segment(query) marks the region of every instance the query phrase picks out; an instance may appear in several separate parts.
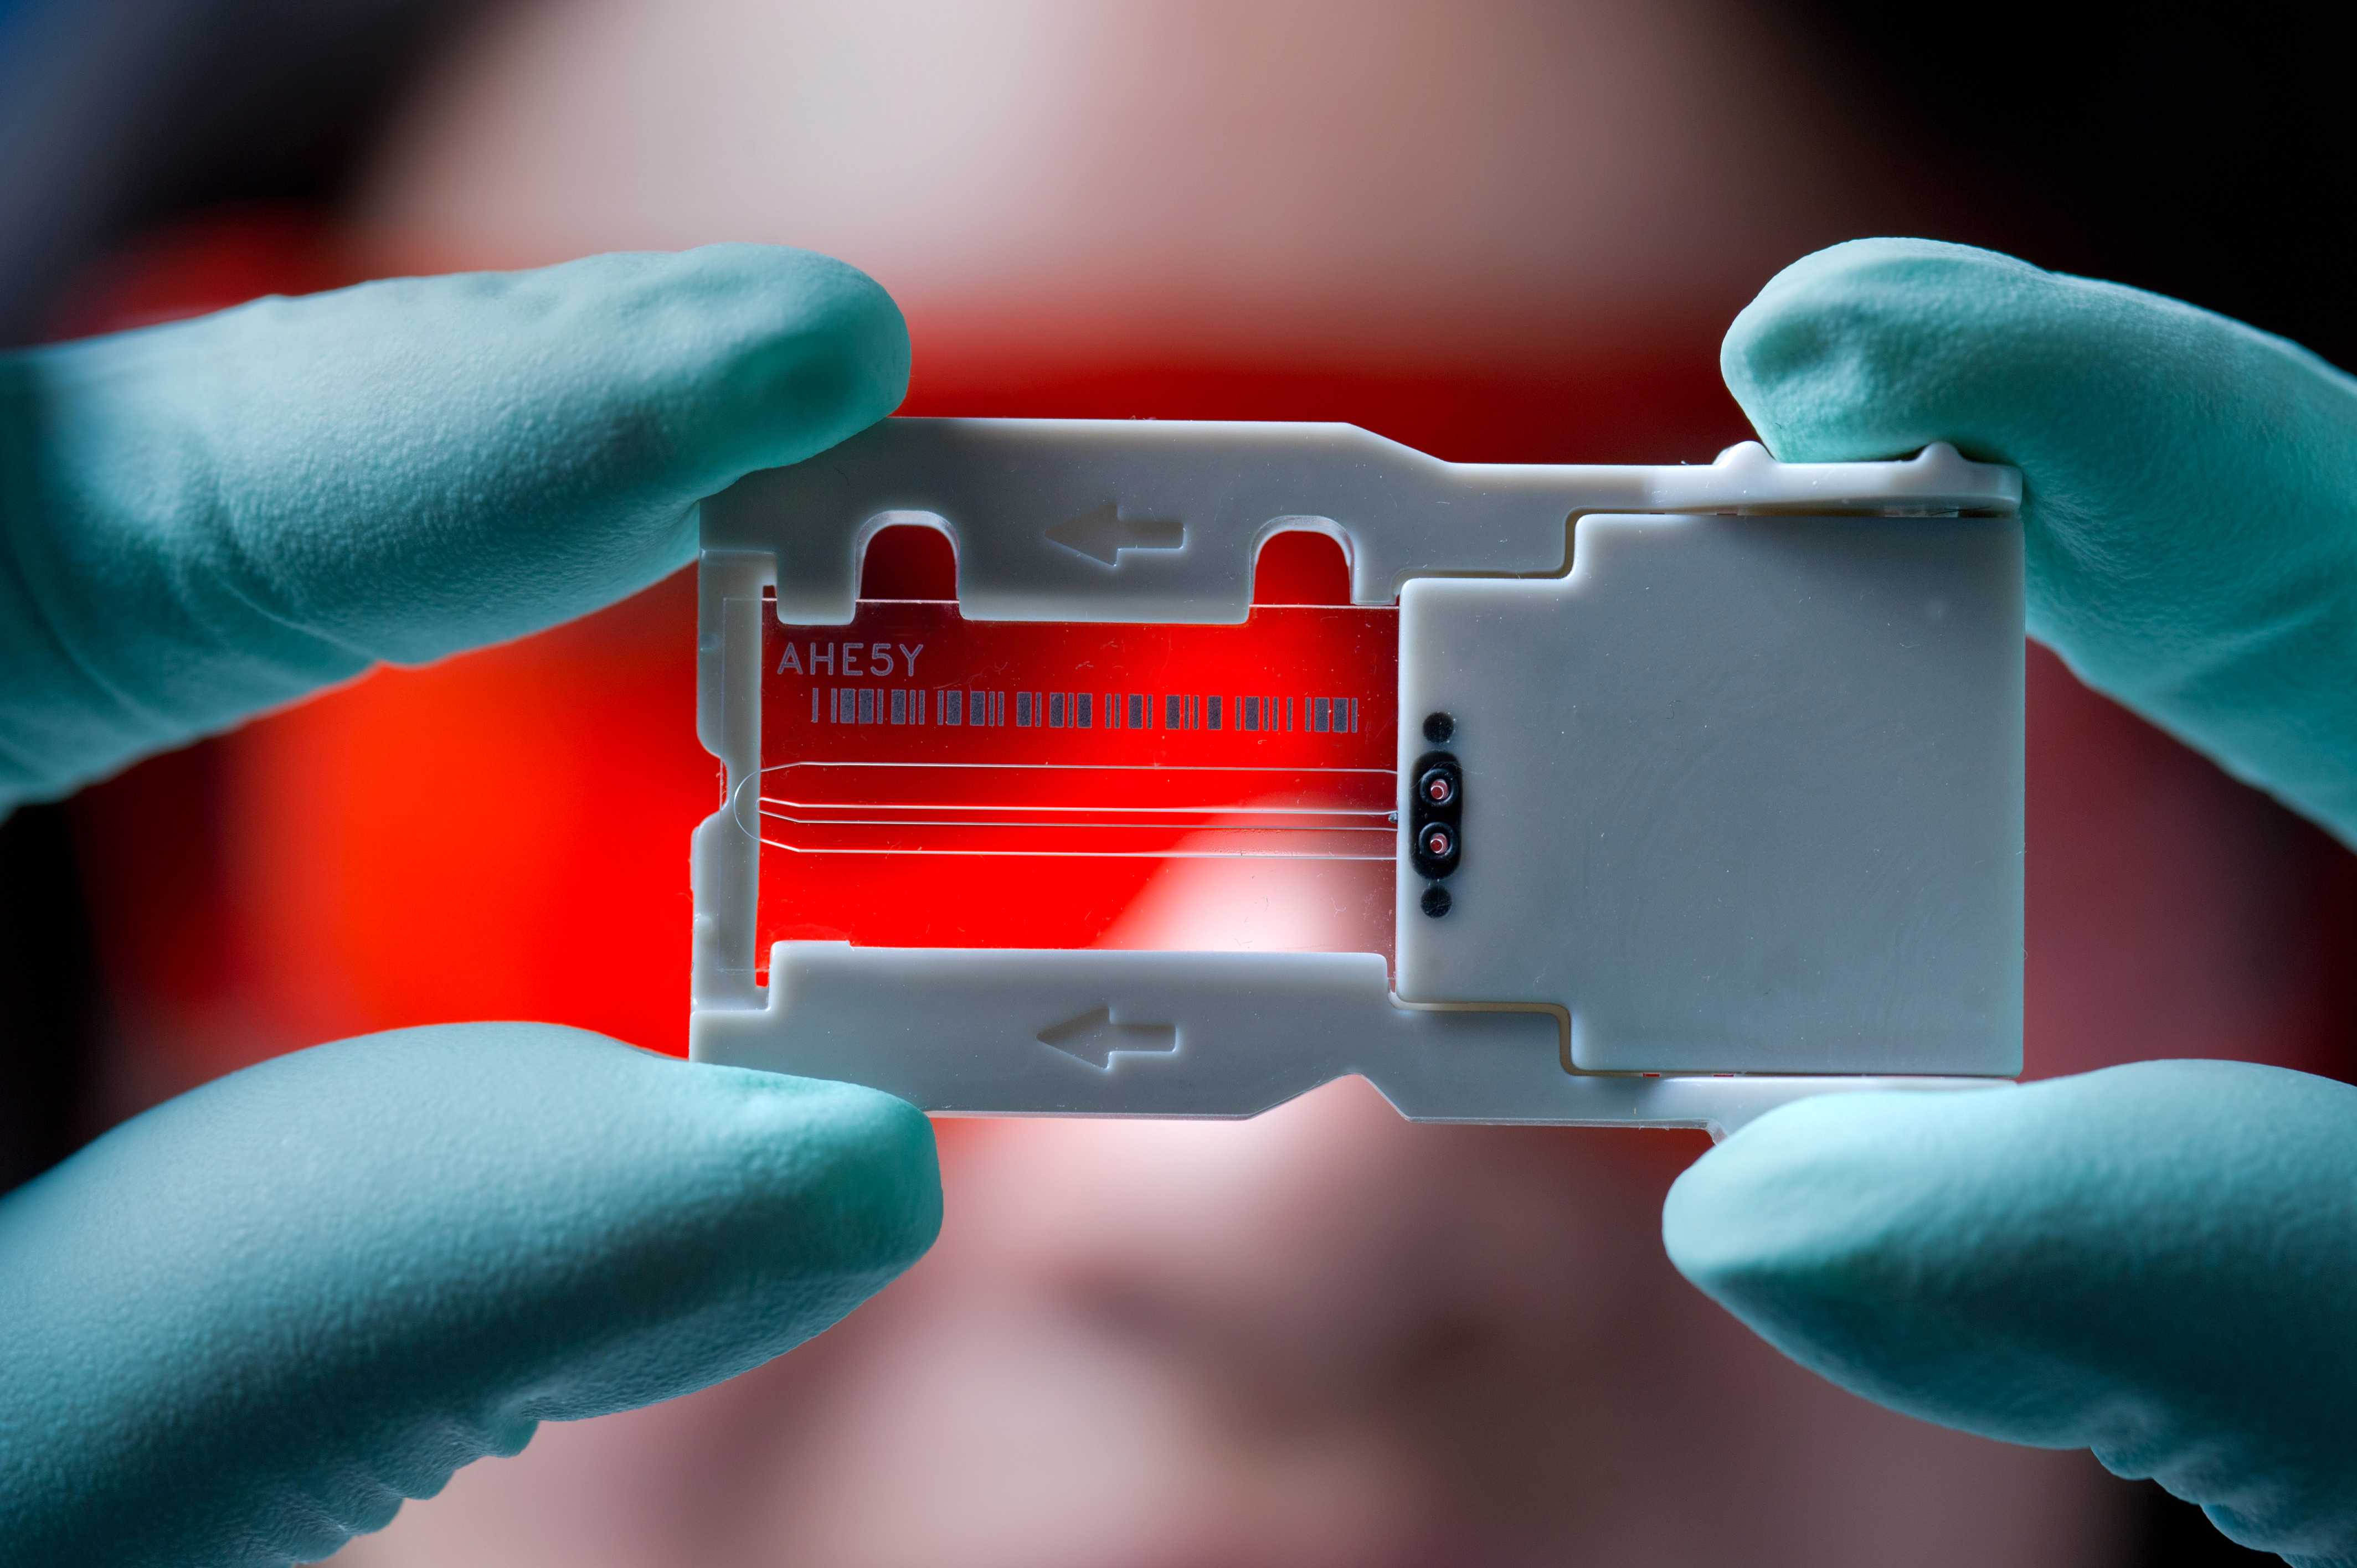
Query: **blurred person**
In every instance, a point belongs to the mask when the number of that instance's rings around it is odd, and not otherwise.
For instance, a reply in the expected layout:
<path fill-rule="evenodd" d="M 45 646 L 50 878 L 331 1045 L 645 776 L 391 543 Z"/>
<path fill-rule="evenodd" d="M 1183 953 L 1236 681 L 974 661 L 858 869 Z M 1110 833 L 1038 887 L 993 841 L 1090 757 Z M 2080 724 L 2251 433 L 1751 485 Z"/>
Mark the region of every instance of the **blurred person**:
<path fill-rule="evenodd" d="M 1549 1559 L 1582 1546 L 1636 1562 L 1731 1554 L 1758 1562 L 2098 1556 L 2123 1500 L 2083 1460 L 1984 1444 L 1884 1416 L 1797 1376 L 1675 1284 L 1652 1244 L 1654 1203 L 1691 1142 L 1410 1127 L 1342 1085 L 1247 1127 L 1030 1126 L 951 1136 L 951 1177 L 974 1215 L 907 1284 L 813 1349 L 698 1400 L 546 1434 L 525 1460 L 468 1473 L 444 1501 L 352 1552 L 406 1561 L 901 1561 L 953 1552 L 987 1561 Z M 945 361 L 927 405 L 950 411 L 1209 412 L 1343 413 L 1456 456 L 1627 457 L 1632 437 L 1698 451 L 1740 430 L 1672 366 L 1787 256 L 1857 229 L 1936 227 L 1937 214 L 1877 198 L 1875 156 L 1784 102 L 1810 63 L 1713 13 L 1583 16 L 1598 31 L 1568 41 L 1535 14 L 1501 9 L 1469 61 L 1462 27 L 1339 29 L 1332 16 L 1203 33 L 1042 9 L 963 32 L 915 27 L 860 53 L 867 17 L 788 16 L 828 45 L 820 86 L 854 102 L 921 102 L 933 118 L 873 166 L 803 152 L 835 199 L 780 208 L 851 224 L 827 241 L 885 276 Z M 550 645 L 369 684 L 239 741 L 229 822 L 277 972 L 263 985 L 257 1041 L 447 1010 L 486 983 L 559 1017 L 640 1004 L 553 961 L 535 972 L 499 921 L 562 888 L 563 845 L 639 834 L 676 862 L 680 815 L 643 822 L 663 789 L 613 791 L 617 713 L 661 714 L 660 671 L 617 707 L 616 669 L 683 628 L 643 607 Z M 562 41 L 647 70 L 603 80 L 533 25 L 476 58 L 488 122 L 453 115 L 442 163 L 398 138 L 358 231 L 386 263 L 516 262 L 606 242 L 500 227 L 560 215 L 619 231 L 643 206 L 699 224 L 692 184 L 617 199 L 617 159 L 638 158 L 651 182 L 695 161 L 647 138 L 676 115 L 605 112 L 663 83 L 703 102 L 700 135 L 741 131 L 764 68 L 821 52 L 744 45 L 761 16 L 627 15 L 569 13 Z M 2291 864 L 2298 843 L 2201 772 L 2132 776 L 2152 832 L 2200 831 L 2137 885 L 2248 916 L 2201 926 L 2222 942 L 2078 1039 L 2033 1034 L 2033 1061 L 2117 1038 L 2121 1054 L 2216 1047 L 2221 1033 L 2303 1048 L 2305 949 L 2250 934 L 2294 925 L 2251 866 Z M 1464 175 L 1560 160 L 1574 146 L 1631 163 L 1535 240 L 1508 221 L 1534 185 Z M 416 918 L 449 918 L 448 875 L 491 894 L 490 946 L 472 978 L 414 981 Z M 1462 276 L 1413 286 L 1467 246 L 1442 223 L 1432 254 L 1389 240 L 1400 205 L 1476 187 L 1464 231 L 1513 236 Z M 1443 166 L 1399 187 L 1337 172 L 1401 81 L 1426 93 L 1400 137 Z M 493 113 L 535 59 L 576 113 L 620 125 L 604 145 L 536 97 L 522 122 L 584 156 L 577 185 Z M 1013 246 L 962 271 L 909 211 L 938 194 L 963 233 L 1013 206 Z M 1572 126 L 1544 117 L 1563 61 L 1600 59 L 1626 92 Z M 474 804 L 503 766 L 533 769 L 527 807 L 584 801 L 536 828 Z M 1015 105 L 913 91 L 908 43 L 931 39 L 945 84 L 998 86 Z M 1024 160 L 1076 153 L 1095 170 L 1023 213 Z M 1638 113 L 1704 81 L 1716 60 L 1715 112 L 1669 125 Z M 1064 111 L 1010 148 L 978 133 L 1044 99 Z M 1316 81 L 1329 38 L 1361 43 L 1306 106 L 1279 89 Z M 737 87 L 711 87 L 713 38 L 739 39 Z M 892 188 L 894 171 L 940 169 L 937 143 L 954 151 L 941 190 Z M 1028 48 L 1031 72 L 993 79 L 987 44 Z M 704 198 L 762 206 L 742 164 Z M 1679 250 L 1659 226 L 1701 214 L 1725 223 Z M 352 911 L 351 880 L 393 896 L 390 917 Z M 1218 243 L 1189 247 L 1204 208 L 1233 213 Z M 504 828 L 548 861 L 484 856 Z M 595 935 L 544 914 L 525 941 Z M 409 762 L 396 791 L 371 782 L 388 751 Z M 1108 29 L 1128 74 L 1092 70 Z M 909 224 L 897 252 L 856 223 Z M 1182 90 L 1221 71 L 1243 78 L 1210 96 Z M 911 1468 L 963 1485 L 910 1490 Z M 1250 159 L 1208 133 L 1234 124 Z"/>
<path fill-rule="evenodd" d="M 710 232 L 799 239 L 856 259 L 896 290 L 920 345 L 912 408 L 928 412 L 1344 416 L 1453 457 L 1597 459 L 1706 453 L 1743 433 L 1707 387 L 1718 327 L 1789 256 L 1862 229 L 1942 228 L 1944 205 L 1803 82 L 1823 67 L 1759 22 L 1717 9 L 1493 6 L 1476 27 L 1437 8 L 648 7 L 588 4 L 523 10 L 456 59 L 391 139 L 351 230 L 390 264 L 523 263 L 610 245 L 672 245 Z M 1690 1142 L 1410 1129 L 1363 1092 L 1341 1086 L 1249 1126 L 950 1128 L 948 1241 L 877 1310 L 760 1378 L 667 1410 L 553 1434 L 518 1463 L 471 1475 L 355 1557 L 446 1562 L 544 1550 L 552 1560 L 893 1562 L 960 1554 L 1028 1561 L 1359 1560 L 1379 1554 L 1545 1556 L 1609 1542 L 1632 1562 L 1695 1556 L 1703 1521 L 1743 1534 L 1749 1562 L 2101 1555 L 2127 1500 L 2079 1462 L 1961 1442 L 1815 1391 L 1706 1316 L 1658 1259 L 1651 1211 Z M 2048 802 L 2088 788 L 2078 831 L 2145 814 L 2123 846 L 2200 822 L 2172 856 L 2091 873 L 2064 914 L 2050 859 L 2040 953 L 2075 977 L 2038 993 L 2031 1059 L 2040 1072 L 2241 1039 L 2309 1060 L 2316 962 L 2252 857 L 2292 866 L 2300 846 L 2200 770 L 2144 772 L 2127 796 L 2078 771 L 2117 755 L 2126 732 L 2044 664 L 2039 742 Z M 324 847 L 350 834 L 352 792 L 281 789 L 400 723 L 390 696 L 366 713 L 284 734 L 247 765 L 279 834 Z M 371 916 L 342 909 L 322 854 L 288 852 L 272 897 L 350 972 L 382 941 Z M 2175 940 L 2217 945 L 2104 987 L 2086 972 L 2136 949 L 2104 929 L 2141 904 L 2222 909 Z M 1285 1205 L 1266 1240 L 1232 1233 L 1243 1172 L 1291 1158 L 1330 1173 L 1324 1203 Z M 1428 1271 L 1429 1228 L 1360 1217 L 1355 1192 L 1417 1188 L 1481 1265 Z M 1710 1385 L 1761 1389 L 1794 1473 L 1767 1466 L 1758 1433 L 1704 1407 Z M 1531 1288 L 1523 1225 L 1583 1239 L 1568 1294 Z M 1662 1357 L 1615 1357 L 1566 1326 L 1579 1313 L 1663 1326 Z M 579 810 L 608 853 L 676 861 L 671 830 Z M 1863 1454 L 1886 1463 L 1888 1511 L 1813 1503 L 1803 1472 L 1855 1498 Z M 1443 1279 L 1377 1333 L 1339 1330 L 1426 1273 Z M 1404 1382 L 1384 1369 L 1452 1336 L 1475 1346 Z M 1641 1504 L 1643 1487 L 1674 1477 L 1727 1509 Z M 896 1487 L 910 1465 L 967 1478 L 953 1495 Z M 516 761 L 488 754 L 450 762 L 451 789 Z M 1475 1195 L 1530 1162 L 1577 1175 Z M 437 874 L 413 862 L 393 879 L 422 909 Z M 545 707 L 554 676 L 518 672 L 517 700 Z M 495 946 L 484 970 L 512 964 L 543 920 Z M 1600 1465 L 1620 1483 L 1598 1495 L 1562 1482 Z M 962 1313 L 973 1302 L 1014 1303 L 985 1329 Z M 1297 1381 L 1267 1369 L 1303 1361 L 1332 1369 Z"/>

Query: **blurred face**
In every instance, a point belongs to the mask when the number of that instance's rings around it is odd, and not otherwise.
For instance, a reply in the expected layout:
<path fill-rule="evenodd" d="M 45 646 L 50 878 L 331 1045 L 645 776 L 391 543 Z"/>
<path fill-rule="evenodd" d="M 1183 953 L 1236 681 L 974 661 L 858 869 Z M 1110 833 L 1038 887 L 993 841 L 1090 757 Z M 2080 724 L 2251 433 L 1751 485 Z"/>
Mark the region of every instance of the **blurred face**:
<path fill-rule="evenodd" d="M 1770 272 L 1865 220 L 1923 216 L 1869 188 L 1879 153 L 1860 146 L 1828 95 L 1808 91 L 1808 55 L 1742 8 L 1694 0 L 1651 4 L 1193 0 L 1107 5 L 1075 0 L 778 4 L 771 0 L 564 0 L 511 11 L 423 95 L 391 143 L 361 222 L 380 244 L 471 264 L 519 264 L 606 249 L 756 239 L 819 249 L 866 268 L 893 291 L 916 325 L 919 364 L 984 343 L 1034 366 L 1050 354 L 1095 365 L 1302 357 L 1394 369 L 1545 364 L 1700 328 L 1699 349 Z"/>
<path fill-rule="evenodd" d="M 593 250 L 757 238 L 826 250 L 870 269 L 904 302 L 916 339 L 912 412 L 1352 419 L 1452 458 L 1698 459 L 1744 433 L 1713 373 L 1723 322 L 1779 264 L 1835 238 L 1942 224 L 1799 51 L 1741 8 L 1704 4 L 770 5 L 750 0 L 576 0 L 507 12 L 417 98 L 350 222 L 370 267 L 531 264 Z M 1341 1083 L 1249 1123 L 945 1123 L 948 1227 L 935 1254 L 825 1338 L 730 1385 L 648 1412 L 544 1432 L 522 1459 L 478 1466 L 348 1556 L 354 1563 L 1371 1564 L 1433 1562 L 2090 1563 L 2127 1503 L 2085 1456 L 1999 1447 L 1881 1412 L 1795 1371 L 1674 1276 L 1657 1241 L 1661 1193 L 1701 1145 L 1686 1135 L 1409 1126 L 1361 1084 Z M 261 964 L 239 1003 L 288 1042 L 457 1015 L 553 1017 L 678 1049 L 686 832 L 713 795 L 689 723 L 692 601 L 675 584 L 582 627 L 420 672 L 391 672 L 247 732 L 225 754 L 226 876 Z M 2300 848 L 2262 809 L 2076 689 L 2050 660 L 2034 671 L 2030 1059 L 2046 1070 L 2187 1048 L 2287 1055 L 2315 980 L 2289 940 L 2231 948 L 2221 932 L 2296 923 L 2291 908 Z M 1150 889 L 1153 918 L 1212 947 L 1243 940 L 1246 915 L 1170 885 Z"/>
<path fill-rule="evenodd" d="M 2117 1499 L 2087 1456 L 2004 1447 L 1878 1412 L 1783 1362 L 1674 1275 L 1659 1251 L 1657 1208 L 1667 1182 L 1700 1145 L 1684 1135 L 1409 1126 L 1361 1084 L 1346 1082 L 1246 1123 L 1072 1122 L 945 1124 L 946 1232 L 932 1256 L 828 1336 L 734 1383 L 642 1412 L 544 1431 L 520 1459 L 479 1465 L 347 1555 L 354 1564 L 942 1564 L 988 1568 L 1210 1568 L 1222 1564 L 1635 1563 L 2085 1563 L 2102 1561 Z"/>

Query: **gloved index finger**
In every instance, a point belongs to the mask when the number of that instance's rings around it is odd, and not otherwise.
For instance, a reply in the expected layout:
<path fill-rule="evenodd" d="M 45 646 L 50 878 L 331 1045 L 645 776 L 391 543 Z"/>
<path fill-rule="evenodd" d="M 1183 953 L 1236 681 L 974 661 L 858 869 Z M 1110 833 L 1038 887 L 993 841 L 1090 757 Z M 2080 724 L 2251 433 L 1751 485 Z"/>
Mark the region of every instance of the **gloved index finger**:
<path fill-rule="evenodd" d="M 890 412 L 906 388 L 909 344 L 898 308 L 871 279 L 825 257 L 770 247 L 729 244 L 683 253 L 606 255 L 534 272 L 388 281 L 302 299 L 267 299 L 215 317 L 0 358 L 0 802 L 61 793 L 135 757 L 206 733 L 385 660 L 418 661 L 542 628 L 635 592 L 693 557 L 694 502 L 748 472 L 820 452 Z"/>
<path fill-rule="evenodd" d="M 1976 457 L 2016 464 L 2024 473 L 2029 628 L 2087 680 L 2357 842 L 2357 381 L 2292 344 L 2190 306 L 2116 285 L 2050 274 L 1992 252 L 1917 240 L 1871 240 L 1831 248 L 1788 267 L 1735 321 L 1722 350 L 1726 381 L 1772 451 L 1788 461 L 1886 457 L 1945 439 Z"/>
<path fill-rule="evenodd" d="M 2201 1506 L 2233 1540 L 2315 1565 L 2357 1563 L 2357 1444 L 2346 1414 L 2357 1390 L 2357 1348 L 2345 1325 L 2357 1272 L 2357 1087 L 2255 1064 L 2166 1060 L 2000 1090 L 1824 1096 L 1777 1110 L 1732 1136 L 1679 1178 L 1663 1209 L 1664 1245 L 1679 1270 L 1778 1348 L 1847 1389 L 1910 1414 L 2015 1443 L 2089 1448 L 2116 1474 L 2151 1478 Z"/>

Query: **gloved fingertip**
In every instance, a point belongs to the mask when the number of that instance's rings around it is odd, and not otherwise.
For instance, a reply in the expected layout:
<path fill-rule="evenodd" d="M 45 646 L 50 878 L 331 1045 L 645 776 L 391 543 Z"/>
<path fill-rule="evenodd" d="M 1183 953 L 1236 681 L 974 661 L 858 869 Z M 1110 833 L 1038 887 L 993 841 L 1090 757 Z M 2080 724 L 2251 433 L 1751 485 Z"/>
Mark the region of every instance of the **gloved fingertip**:
<path fill-rule="evenodd" d="M 1711 1150 L 1674 1182 L 1662 1214 L 1664 1248 L 1675 1267 L 1693 1283 L 1755 1326 L 1855 1267 L 1864 1208 L 1889 1195 L 1887 1184 L 1857 1182 L 1858 1165 L 1869 1159 L 1892 1095 L 1838 1095 L 1804 1101 L 1772 1112 Z"/>
<path fill-rule="evenodd" d="M 695 1068 L 727 1101 L 730 1132 L 748 1166 L 791 1176 L 780 1186 L 795 1196 L 797 1222 L 807 1228 L 813 1219 L 807 1195 L 819 1194 L 833 1266 L 847 1274 L 888 1278 L 905 1270 L 930 1248 L 942 1228 L 942 1207 L 936 1143 L 931 1122 L 920 1111 L 895 1097 L 864 1087 L 726 1068 Z M 811 1236 L 806 1228 L 797 1236 L 796 1263 L 808 1265 Z"/>
<path fill-rule="evenodd" d="M 1722 378 L 1771 452 L 1787 462 L 1865 460 L 1902 456 L 1941 435 L 1925 435 L 1915 426 L 1921 411 L 1906 389 L 1960 351 L 1955 317 L 1992 293 L 2005 293 L 2049 276 L 2021 261 L 1973 247 L 1921 239 L 1876 238 L 1848 242 L 1805 255 L 1779 273 L 1733 320 L 1720 348 Z"/>
<path fill-rule="evenodd" d="M 1855 1392 L 1910 1413 L 1988 1434 L 2004 1426 L 1977 1404 L 1969 1380 L 1948 1376 L 1952 1364 L 1972 1361 L 2006 1332 L 2019 1272 L 2007 1264 L 2002 1231 L 2021 1208 L 1992 1168 L 2021 1091 L 2001 1087 L 1974 1091 L 1901 1091 L 1829 1095 L 1801 1101 L 1763 1117 L 1707 1154 L 1674 1184 L 1662 1215 L 1664 1250 L 1680 1273 L 1765 1340 L 1798 1362 Z M 2009 1435 L 2039 1442 L 2048 1427 L 2032 1421 Z"/>
<path fill-rule="evenodd" d="M 911 362 L 908 329 L 899 307 L 882 286 L 855 266 L 811 252 L 759 244 L 722 244 L 668 256 L 657 289 L 702 319 L 677 337 L 687 351 L 679 364 L 704 442 L 702 482 L 716 489 L 755 468 L 793 463 L 835 444 L 894 411 L 905 394 Z"/>

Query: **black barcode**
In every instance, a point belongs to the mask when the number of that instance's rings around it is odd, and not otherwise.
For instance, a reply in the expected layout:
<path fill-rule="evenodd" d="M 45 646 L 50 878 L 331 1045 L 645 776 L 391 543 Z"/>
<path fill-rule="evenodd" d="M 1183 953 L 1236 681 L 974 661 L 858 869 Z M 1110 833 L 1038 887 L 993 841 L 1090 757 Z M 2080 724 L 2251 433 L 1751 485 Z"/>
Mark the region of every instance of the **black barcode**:
<path fill-rule="evenodd" d="M 914 688 L 813 688 L 812 722 L 847 725 L 939 725 L 983 727 L 1006 725 L 1006 693 L 979 690 Z"/>
<path fill-rule="evenodd" d="M 1282 733 L 1303 729 L 1320 734 L 1358 734 L 1361 728 L 1360 700 L 1354 697 L 1232 693 L 1015 692 L 1012 720 L 1017 727 L 1150 730 L 1158 714 L 1162 729 Z M 942 725 L 955 727 L 1004 726 L 1009 718 L 1006 692 L 960 688 L 813 688 L 811 722 L 842 725 Z"/>

